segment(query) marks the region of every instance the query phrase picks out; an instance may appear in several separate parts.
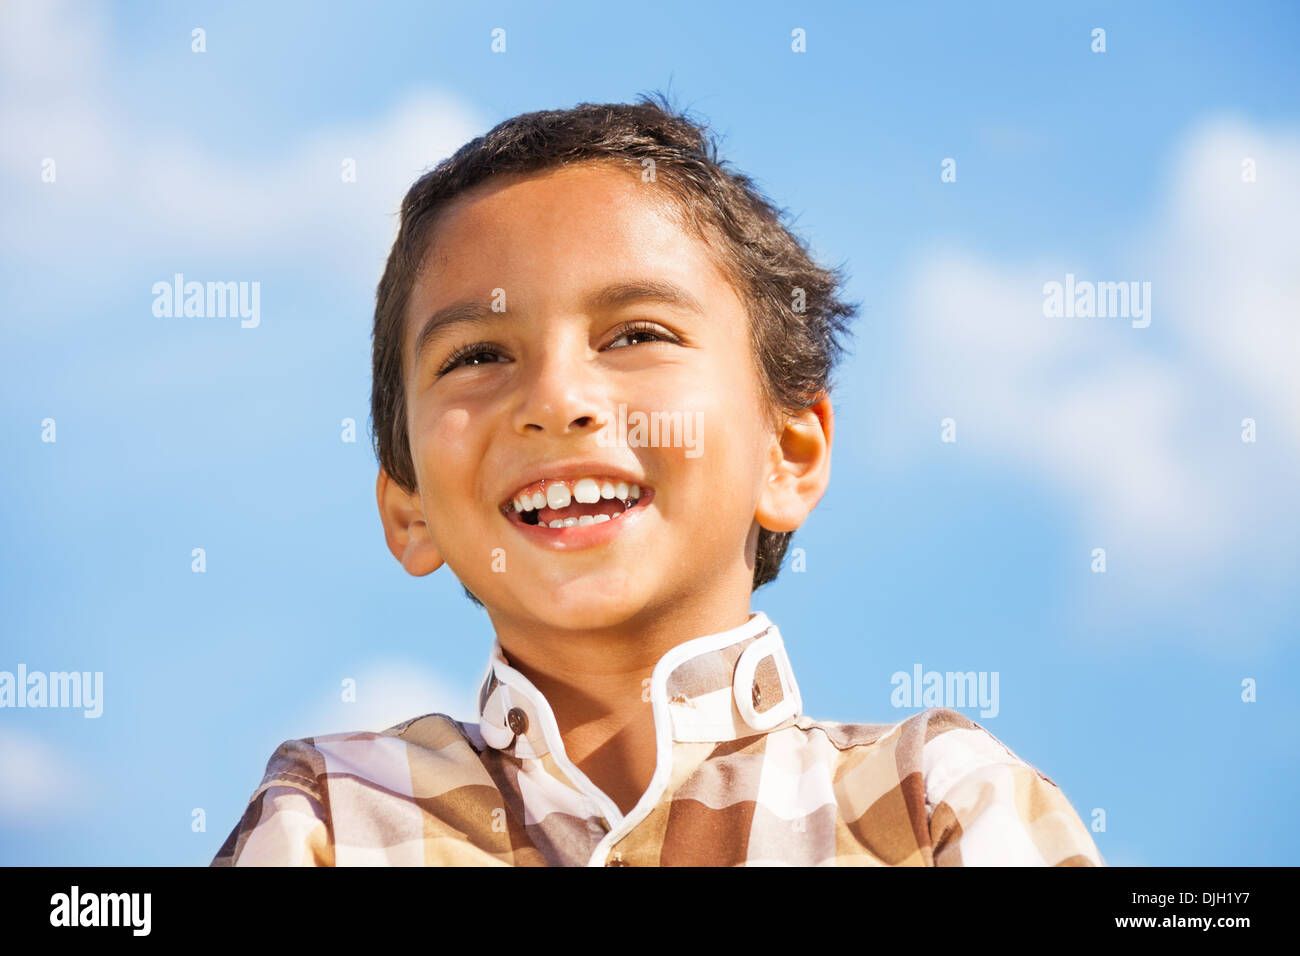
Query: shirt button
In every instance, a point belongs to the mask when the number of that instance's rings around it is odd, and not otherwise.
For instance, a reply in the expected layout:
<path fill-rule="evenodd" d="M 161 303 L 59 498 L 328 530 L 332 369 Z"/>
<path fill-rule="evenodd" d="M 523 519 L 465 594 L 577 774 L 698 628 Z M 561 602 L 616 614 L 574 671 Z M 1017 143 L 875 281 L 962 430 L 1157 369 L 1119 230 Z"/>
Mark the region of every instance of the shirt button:
<path fill-rule="evenodd" d="M 753 704 L 756 710 L 761 705 L 762 695 L 758 683 L 754 682 L 752 689 L 752 698 Z"/>
<path fill-rule="evenodd" d="M 515 707 L 510 709 L 507 715 L 507 723 L 511 731 L 518 735 L 525 735 L 528 725 L 528 721 L 525 713 L 521 708 Z"/>
<path fill-rule="evenodd" d="M 630 864 L 623 860 L 620 855 L 615 854 L 607 860 L 606 866 L 629 866 Z"/>

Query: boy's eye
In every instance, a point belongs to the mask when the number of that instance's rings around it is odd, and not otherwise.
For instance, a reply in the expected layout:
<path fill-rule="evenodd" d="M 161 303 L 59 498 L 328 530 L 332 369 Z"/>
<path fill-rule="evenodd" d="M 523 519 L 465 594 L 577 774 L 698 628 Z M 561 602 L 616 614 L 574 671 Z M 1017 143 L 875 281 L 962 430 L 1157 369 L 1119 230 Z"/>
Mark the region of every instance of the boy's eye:
<path fill-rule="evenodd" d="M 471 345 L 456 351 L 444 364 L 439 372 L 439 376 L 446 374 L 455 368 L 464 365 L 469 366 L 471 361 L 483 356 L 492 356 L 500 359 L 500 353 L 494 349 L 481 345 Z M 478 365 L 476 361 L 471 364 Z"/>
<path fill-rule="evenodd" d="M 611 347 L 626 339 L 648 337 L 654 340 L 665 341 L 674 341 L 672 336 L 650 323 L 646 322 L 636 322 L 624 328 L 619 336 L 612 342 Z"/>

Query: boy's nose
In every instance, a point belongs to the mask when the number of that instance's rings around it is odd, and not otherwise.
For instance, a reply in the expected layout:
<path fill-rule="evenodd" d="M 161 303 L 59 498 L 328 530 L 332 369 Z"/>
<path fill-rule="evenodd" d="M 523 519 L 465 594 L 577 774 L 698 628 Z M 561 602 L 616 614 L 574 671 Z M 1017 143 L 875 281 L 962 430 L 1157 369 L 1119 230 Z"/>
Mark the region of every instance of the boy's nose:
<path fill-rule="evenodd" d="M 579 335 L 561 335 L 550 341 L 532 370 L 520 377 L 522 393 L 514 417 L 516 430 L 522 434 L 537 433 L 560 435 L 587 430 L 598 431 L 605 425 L 607 400 L 605 383 L 599 372 L 598 363 L 591 358 L 586 340 Z"/>

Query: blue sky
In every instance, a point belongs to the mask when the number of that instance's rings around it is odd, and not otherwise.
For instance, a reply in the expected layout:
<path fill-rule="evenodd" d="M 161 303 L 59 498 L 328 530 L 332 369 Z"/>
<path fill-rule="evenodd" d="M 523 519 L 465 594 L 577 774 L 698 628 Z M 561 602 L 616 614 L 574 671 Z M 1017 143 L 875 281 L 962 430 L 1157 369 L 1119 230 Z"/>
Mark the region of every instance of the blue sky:
<path fill-rule="evenodd" d="M 664 90 L 721 134 L 723 155 L 759 183 L 825 263 L 846 265 L 849 297 L 863 304 L 851 356 L 838 371 L 832 489 L 795 540 L 808 564 L 756 593 L 752 604 L 780 625 L 810 715 L 842 721 L 897 722 L 890 675 L 911 669 L 998 672 L 999 715 L 963 710 L 1057 782 L 1087 822 L 1106 811 L 1096 842 L 1111 864 L 1285 864 L 1300 847 L 1289 817 L 1300 793 L 1296 739 L 1300 577 L 1300 91 L 1297 6 L 1188 4 L 930 5 L 791 4 L 485 5 L 132 4 L 10 3 L 0 13 L 0 275 L 9 305 L 0 321 L 0 524 L 0 669 L 102 671 L 103 716 L 89 720 L 73 709 L 0 709 L 0 864 L 206 864 L 239 817 L 275 745 L 287 738 L 382 726 L 431 710 L 467 717 L 492 636 L 449 573 L 410 579 L 385 549 L 373 497 L 375 465 L 367 440 L 372 302 L 402 194 L 419 172 L 509 115 Z M 176 274 L 260 282 L 260 321 L 155 318 L 152 287 Z M 1042 286 L 1070 274 L 1097 281 L 1151 281 L 1151 320 L 1044 318 Z M 340 680 L 357 679 L 359 701 L 339 703 Z M 357 160 L 357 182 L 341 183 L 342 158 Z M 490 52 L 492 28 L 506 29 L 506 53 Z M 346 417 L 358 421 L 358 442 L 339 440 Z M 958 422 L 955 444 L 938 440 L 946 417 Z M 792 29 L 806 30 L 807 53 L 791 52 Z M 1093 548 L 1107 549 L 1106 573 L 1091 571 Z M 206 30 L 206 53 L 191 52 L 192 28 Z M 943 159 L 956 159 L 957 181 L 940 181 Z M 206 550 L 206 572 L 190 571 L 194 547 Z M 1256 421 L 1257 441 L 1242 442 L 1242 419 Z M 1106 29 L 1106 52 L 1091 51 L 1095 27 Z"/>

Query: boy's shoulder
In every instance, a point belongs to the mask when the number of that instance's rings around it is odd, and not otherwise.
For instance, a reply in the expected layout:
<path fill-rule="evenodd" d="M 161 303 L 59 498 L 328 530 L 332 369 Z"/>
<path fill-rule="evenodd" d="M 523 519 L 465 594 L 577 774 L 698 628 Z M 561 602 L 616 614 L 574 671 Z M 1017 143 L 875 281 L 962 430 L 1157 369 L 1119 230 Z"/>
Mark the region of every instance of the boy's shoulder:
<path fill-rule="evenodd" d="M 408 719 L 381 731 L 357 731 L 308 736 L 282 741 L 269 758 L 261 783 L 252 798 L 271 786 L 290 786 L 320 800 L 325 798 L 324 785 L 329 778 L 349 776 L 380 784 L 398 792 L 408 789 L 415 767 L 476 761 L 484 746 L 477 724 L 464 722 L 444 713 L 431 713 Z"/>
<path fill-rule="evenodd" d="M 926 782 L 927 796 L 941 794 L 960 779 L 985 768 L 1000 766 L 1024 767 L 1055 788 L 1055 782 L 1035 766 L 1022 759 L 987 729 L 959 712 L 950 708 L 936 707 L 922 710 L 894 723 L 847 723 L 800 716 L 794 724 L 807 732 L 821 731 L 838 750 L 871 752 L 877 759 L 888 758 L 896 763 L 900 778 L 918 771 Z"/>
<path fill-rule="evenodd" d="M 213 859 L 211 866 L 258 865 L 335 865 L 341 851 L 350 862 L 366 865 L 393 865 L 397 860 L 414 861 L 416 841 L 389 842 L 394 833 L 420 830 L 419 817 L 411 818 L 413 802 L 442 799 L 462 805 L 490 791 L 493 783 L 478 757 L 483 745 L 476 725 L 463 723 L 446 714 L 436 713 L 412 718 L 381 731 L 357 731 L 303 737 L 282 741 L 269 758 L 261 782 L 251 795 L 244 814 Z M 476 853 L 469 851 L 469 862 L 483 862 Z"/>
<path fill-rule="evenodd" d="M 1057 784 L 1035 766 L 1022 759 L 992 733 L 956 710 L 930 707 L 893 724 L 854 724 L 799 718 L 795 725 L 807 734 L 823 734 L 836 749 L 833 784 L 846 817 L 873 823 L 876 832 L 924 834 L 917 846 L 927 845 L 929 858 L 935 865 L 1106 865 L 1083 821 Z M 877 852 L 888 859 L 889 846 Z"/>

